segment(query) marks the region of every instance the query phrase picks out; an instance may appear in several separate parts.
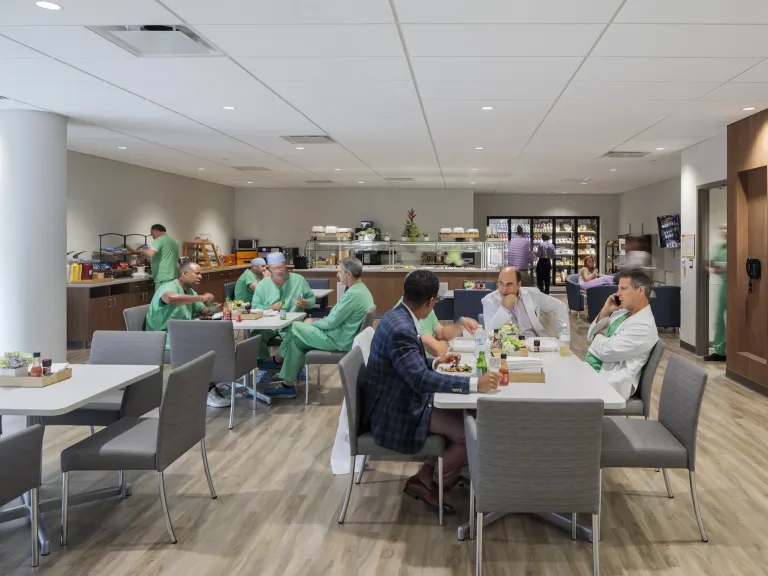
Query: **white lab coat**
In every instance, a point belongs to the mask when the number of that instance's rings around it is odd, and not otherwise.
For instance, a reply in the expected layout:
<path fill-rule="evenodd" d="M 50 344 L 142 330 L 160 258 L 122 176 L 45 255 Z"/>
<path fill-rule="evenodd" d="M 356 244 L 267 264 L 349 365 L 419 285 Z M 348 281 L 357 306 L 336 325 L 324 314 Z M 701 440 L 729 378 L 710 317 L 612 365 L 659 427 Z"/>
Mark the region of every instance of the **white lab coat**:
<path fill-rule="evenodd" d="M 554 314 L 556 319 L 558 334 L 562 332 L 570 332 L 570 325 L 566 304 L 557 299 L 543 293 L 535 288 L 520 288 L 519 297 L 524 306 L 533 328 L 537 336 L 547 336 L 546 332 L 539 319 L 539 314 L 542 312 Z M 502 306 L 502 296 L 497 290 L 485 296 L 482 301 L 485 329 L 491 332 L 505 323 L 511 322 L 511 313 Z"/>
<path fill-rule="evenodd" d="M 598 323 L 596 318 L 589 327 L 588 340 L 591 344 L 589 351 L 603 362 L 600 374 L 625 400 L 634 394 L 639 384 L 641 372 L 658 340 L 658 332 L 650 305 L 625 320 L 611 337 L 607 338 L 598 333 L 618 318 L 629 313 L 626 309 L 617 310 L 608 318 L 604 318 Z"/>

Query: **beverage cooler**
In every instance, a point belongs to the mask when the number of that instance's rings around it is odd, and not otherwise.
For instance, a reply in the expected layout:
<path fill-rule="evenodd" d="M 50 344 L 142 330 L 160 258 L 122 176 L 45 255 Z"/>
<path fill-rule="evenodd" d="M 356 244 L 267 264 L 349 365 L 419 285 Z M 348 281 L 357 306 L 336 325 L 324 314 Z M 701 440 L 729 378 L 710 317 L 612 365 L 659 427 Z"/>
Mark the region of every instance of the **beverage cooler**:
<path fill-rule="evenodd" d="M 543 234 L 550 234 L 550 240 L 555 246 L 555 258 L 552 271 L 552 285 L 563 286 L 568 275 L 577 273 L 583 267 L 585 258 L 592 255 L 595 259 L 595 265 L 599 268 L 600 264 L 598 251 L 599 241 L 599 217 L 529 217 L 495 216 L 487 218 L 487 225 L 491 227 L 495 233 L 495 240 L 506 240 L 516 235 L 517 225 L 522 226 L 525 238 L 530 242 L 532 251 L 535 255 Z"/>

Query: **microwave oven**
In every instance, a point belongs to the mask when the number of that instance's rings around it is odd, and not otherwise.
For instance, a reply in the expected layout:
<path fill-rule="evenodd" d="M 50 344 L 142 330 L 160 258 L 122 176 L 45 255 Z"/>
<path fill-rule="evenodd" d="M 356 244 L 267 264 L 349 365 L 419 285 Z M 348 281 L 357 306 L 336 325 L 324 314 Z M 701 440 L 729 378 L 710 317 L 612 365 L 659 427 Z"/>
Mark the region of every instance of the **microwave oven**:
<path fill-rule="evenodd" d="M 256 250 L 258 247 L 258 239 L 235 239 L 235 251 L 242 250 Z"/>

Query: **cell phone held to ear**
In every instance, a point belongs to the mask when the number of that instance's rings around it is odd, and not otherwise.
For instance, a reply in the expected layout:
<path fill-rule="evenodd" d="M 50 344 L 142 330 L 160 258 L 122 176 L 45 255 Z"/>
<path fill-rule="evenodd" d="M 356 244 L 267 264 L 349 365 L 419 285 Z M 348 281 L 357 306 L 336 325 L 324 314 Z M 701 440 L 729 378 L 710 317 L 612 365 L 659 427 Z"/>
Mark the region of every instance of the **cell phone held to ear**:
<path fill-rule="evenodd" d="M 621 306 L 621 302 L 619 296 L 615 295 L 613 297 L 613 301 L 616 306 Z"/>

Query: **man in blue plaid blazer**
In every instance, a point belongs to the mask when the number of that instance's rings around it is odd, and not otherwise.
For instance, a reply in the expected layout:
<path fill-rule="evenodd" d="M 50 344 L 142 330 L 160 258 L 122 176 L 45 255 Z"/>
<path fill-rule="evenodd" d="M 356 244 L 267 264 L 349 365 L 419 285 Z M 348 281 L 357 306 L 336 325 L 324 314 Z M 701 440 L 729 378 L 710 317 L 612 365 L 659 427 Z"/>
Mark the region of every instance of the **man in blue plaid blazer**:
<path fill-rule="evenodd" d="M 427 270 L 416 270 L 407 276 L 404 282 L 403 303 L 385 314 L 376 328 L 366 369 L 367 378 L 363 396 L 363 423 L 369 427 L 377 444 L 389 449 L 408 454 L 418 453 L 424 446 L 428 433 L 446 436 L 446 450 L 444 456 L 444 490 L 449 490 L 458 483 L 461 471 L 467 461 L 462 410 L 433 409 L 434 392 L 465 394 L 478 391 L 485 392 L 497 387 L 500 374 L 488 372 L 479 379 L 439 373 L 433 369 L 439 364 L 456 362 L 459 355 L 449 354 L 428 362 L 419 334 L 418 321 L 429 315 L 438 299 L 439 281 L 435 274 Z M 433 506 L 438 507 L 436 459 L 430 456 L 418 473 L 407 481 L 404 492 Z M 452 508 L 446 505 L 446 512 L 453 512 Z"/>

